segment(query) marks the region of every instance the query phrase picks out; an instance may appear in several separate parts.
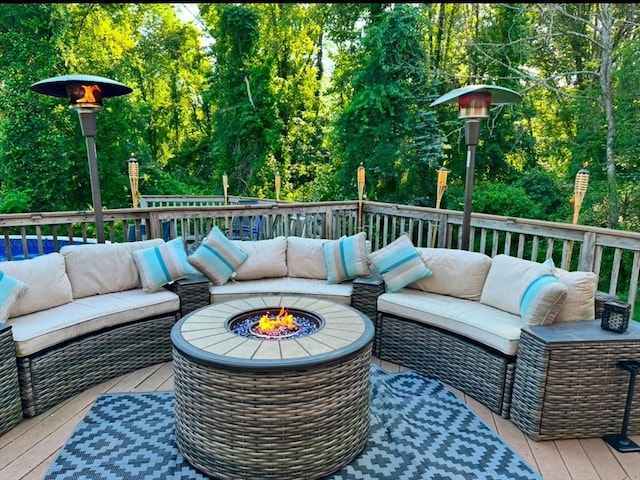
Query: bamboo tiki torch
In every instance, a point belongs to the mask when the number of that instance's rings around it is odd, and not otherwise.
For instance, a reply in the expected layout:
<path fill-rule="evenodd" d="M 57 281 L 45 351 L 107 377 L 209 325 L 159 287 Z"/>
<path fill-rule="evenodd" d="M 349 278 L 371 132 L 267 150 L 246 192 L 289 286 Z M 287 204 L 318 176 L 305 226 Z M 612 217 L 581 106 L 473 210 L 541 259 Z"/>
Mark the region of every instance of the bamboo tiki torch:
<path fill-rule="evenodd" d="M 572 223 L 577 225 L 579 217 L 579 213 L 587 190 L 589 178 L 589 173 L 586 168 L 587 164 L 585 163 L 582 169 L 579 170 L 575 177 L 574 190 L 574 194 L 571 200 L 573 204 L 574 210 Z M 574 243 L 572 239 L 569 244 L 565 268 L 569 270 L 571 266 L 571 263 Z"/>
<path fill-rule="evenodd" d="M 275 177 L 275 189 L 276 201 L 278 202 L 280 199 L 281 179 L 279 172 L 276 172 Z"/>
<path fill-rule="evenodd" d="M 359 202 L 358 223 L 358 230 L 360 233 L 363 229 L 363 200 L 364 196 L 365 176 L 365 167 L 361 164 L 357 170 L 357 176 L 358 198 Z"/>
<path fill-rule="evenodd" d="M 574 205 L 573 224 L 577 224 L 582 203 L 586 193 L 588 185 L 589 177 L 589 171 L 583 167 L 576 175 L 574 187 Z"/>
<path fill-rule="evenodd" d="M 128 161 L 128 172 L 130 183 L 132 199 L 133 208 L 138 208 L 139 204 L 139 192 L 138 188 L 139 182 L 139 166 L 137 158 L 135 157 L 135 153 L 131 153 L 130 159 Z"/>
<path fill-rule="evenodd" d="M 224 200 L 224 204 L 228 206 L 228 175 L 225 173 L 222 178 L 223 184 Z"/>
<path fill-rule="evenodd" d="M 441 201 L 445 191 L 447 188 L 447 176 L 450 171 L 443 166 L 438 170 L 437 185 L 437 195 L 435 208 L 438 209 L 440 208 Z M 437 223 L 434 226 L 432 241 L 432 247 L 435 247 L 436 243 L 438 226 Z"/>

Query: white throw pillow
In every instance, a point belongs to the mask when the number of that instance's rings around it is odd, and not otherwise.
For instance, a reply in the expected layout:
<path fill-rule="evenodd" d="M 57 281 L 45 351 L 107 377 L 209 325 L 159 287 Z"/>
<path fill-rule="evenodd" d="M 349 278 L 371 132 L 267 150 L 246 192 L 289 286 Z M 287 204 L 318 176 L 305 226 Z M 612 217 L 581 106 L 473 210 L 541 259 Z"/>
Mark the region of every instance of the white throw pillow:
<path fill-rule="evenodd" d="M 326 280 L 328 275 L 325 261 L 323 245 L 328 241 L 327 239 L 307 238 L 292 236 L 287 237 L 286 261 L 288 270 L 288 276 L 293 277 Z"/>
<path fill-rule="evenodd" d="M 498 254 L 492 259 L 491 264 L 480 299 L 480 303 L 517 315 L 521 314 L 520 306 L 523 295 L 532 282 L 543 275 L 553 273 L 551 266 L 502 254 Z"/>
<path fill-rule="evenodd" d="M 491 258 L 485 254 L 463 250 L 440 248 L 419 247 L 417 249 L 427 267 L 432 271 L 431 275 L 407 286 L 411 288 L 475 301 L 480 301 L 482 291 L 491 265 Z"/>
<path fill-rule="evenodd" d="M 9 313 L 10 318 L 16 317 L 48 309 L 71 302 L 73 298 L 71 285 L 65 270 L 65 259 L 60 253 L 55 252 L 25 260 L 0 262 L 0 270 L 26 284 L 28 288 Z"/>
<path fill-rule="evenodd" d="M 103 294 L 119 292 L 141 287 L 140 277 L 132 255 L 133 251 L 155 247 L 165 242 L 161 239 L 150 239 L 150 240 L 126 243 L 70 245 L 62 247 L 59 251 L 65 259 L 66 271 L 70 281 L 74 299 Z"/>
<path fill-rule="evenodd" d="M 248 258 L 237 268 L 234 280 L 253 280 L 265 278 L 269 278 L 286 277 L 288 272 L 286 260 L 286 254 L 287 242 L 285 236 L 280 236 L 273 239 L 253 241 L 231 240 L 233 244 L 248 255 Z"/>
<path fill-rule="evenodd" d="M 555 275 L 567 288 L 567 296 L 553 322 L 556 322 L 591 320 L 595 319 L 595 296 L 597 288 L 597 276 L 594 272 L 580 271 L 571 272 L 554 266 L 552 259 L 548 259 L 545 263 L 551 266 Z"/>

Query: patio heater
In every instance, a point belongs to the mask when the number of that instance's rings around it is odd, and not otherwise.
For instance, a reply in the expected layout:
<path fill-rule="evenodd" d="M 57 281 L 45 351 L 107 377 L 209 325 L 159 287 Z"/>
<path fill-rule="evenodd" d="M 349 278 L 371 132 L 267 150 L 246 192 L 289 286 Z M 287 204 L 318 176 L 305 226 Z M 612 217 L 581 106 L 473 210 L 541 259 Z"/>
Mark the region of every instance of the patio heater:
<path fill-rule="evenodd" d="M 432 102 L 430 106 L 436 106 L 442 104 L 458 104 L 459 110 L 459 119 L 465 120 L 465 141 L 468 147 L 467 152 L 464 207 L 461 242 L 461 249 L 469 250 L 470 227 L 475 161 L 475 152 L 478 142 L 481 119 L 489 118 L 490 105 L 506 105 L 520 102 L 522 98 L 517 92 L 503 87 L 488 85 L 470 85 L 450 91 Z"/>
<path fill-rule="evenodd" d="M 101 196 L 95 143 L 96 127 L 97 122 L 96 117 L 97 112 L 102 110 L 102 100 L 107 98 L 125 95 L 132 92 L 131 88 L 118 82 L 102 77 L 86 75 L 66 75 L 42 80 L 31 85 L 31 89 L 36 92 L 45 95 L 69 99 L 69 108 L 75 110 L 78 114 L 83 135 L 86 140 L 96 232 L 97 243 L 105 243 L 105 238 Z"/>
<path fill-rule="evenodd" d="M 361 164 L 357 170 L 357 182 L 359 207 L 358 214 L 358 230 L 360 233 L 363 229 L 363 201 L 364 197 L 365 175 L 365 167 Z"/>

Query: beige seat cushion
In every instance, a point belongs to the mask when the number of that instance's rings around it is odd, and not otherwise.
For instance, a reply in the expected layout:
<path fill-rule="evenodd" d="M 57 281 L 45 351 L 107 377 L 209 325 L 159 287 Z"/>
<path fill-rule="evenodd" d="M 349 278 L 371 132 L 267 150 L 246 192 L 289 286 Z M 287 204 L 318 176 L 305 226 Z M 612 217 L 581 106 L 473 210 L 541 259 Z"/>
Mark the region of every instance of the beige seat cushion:
<path fill-rule="evenodd" d="M 377 307 L 378 311 L 392 314 L 397 317 L 411 319 L 425 324 L 439 327 L 445 330 L 459 334 L 488 346 L 508 355 L 516 355 L 521 329 L 523 325 L 522 319 L 518 316 L 483 304 L 479 302 L 406 288 L 394 293 L 384 293 L 378 297 Z"/>
<path fill-rule="evenodd" d="M 86 297 L 49 309 L 9 319 L 7 323 L 11 325 L 18 356 L 26 356 L 86 334 L 114 326 L 128 323 L 157 315 L 176 312 L 180 306 L 179 296 L 165 289 L 152 293 L 144 293 L 142 289 L 133 289 L 122 292 Z"/>
<path fill-rule="evenodd" d="M 60 252 L 65 259 L 66 269 L 71 285 L 74 299 L 95 295 L 118 292 L 141 287 L 139 274 L 130 252 L 163 244 L 163 239 L 152 239 L 150 240 L 117 244 L 98 244 L 72 245 L 61 247 Z"/>
<path fill-rule="evenodd" d="M 10 318 L 24 315 L 58 306 L 72 301 L 72 288 L 65 269 L 65 261 L 62 255 L 55 252 L 25 260 L 0 262 L 0 270 L 27 285 L 27 289 L 10 311 Z"/>
<path fill-rule="evenodd" d="M 491 258 L 485 254 L 460 250 L 440 248 L 431 248 L 419 247 L 418 250 L 426 266 L 432 271 L 431 275 L 409 285 L 410 288 L 471 300 L 480 300 L 484 284 L 491 265 Z"/>
<path fill-rule="evenodd" d="M 338 284 L 329 284 L 324 280 L 286 277 L 246 281 L 230 281 L 220 286 L 210 285 L 210 304 L 249 296 L 282 294 L 310 296 L 322 298 L 349 305 L 351 304 L 352 282 L 345 282 Z"/>

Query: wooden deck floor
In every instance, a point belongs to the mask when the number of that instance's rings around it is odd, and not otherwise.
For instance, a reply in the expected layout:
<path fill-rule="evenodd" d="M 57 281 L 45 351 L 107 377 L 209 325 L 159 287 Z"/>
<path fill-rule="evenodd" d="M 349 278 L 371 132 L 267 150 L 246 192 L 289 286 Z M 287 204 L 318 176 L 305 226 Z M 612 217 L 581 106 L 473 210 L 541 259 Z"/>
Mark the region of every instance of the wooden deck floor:
<path fill-rule="evenodd" d="M 91 407 L 98 394 L 105 392 L 135 392 L 169 390 L 173 389 L 173 370 L 170 362 L 143 369 L 108 381 L 84 392 L 37 417 L 27 419 L 0 437 L 0 480 L 40 480 L 64 443 Z M 610 448 L 601 439 L 571 440 L 536 442 L 529 439 L 509 421 L 497 416 L 474 400 L 453 389 L 452 390 L 531 465 L 539 471 L 545 480 L 640 480 L 640 453 L 621 454 Z M 386 370 L 394 372 L 401 370 L 398 366 L 373 359 Z M 640 436 L 633 436 L 633 440 L 640 444 Z"/>

